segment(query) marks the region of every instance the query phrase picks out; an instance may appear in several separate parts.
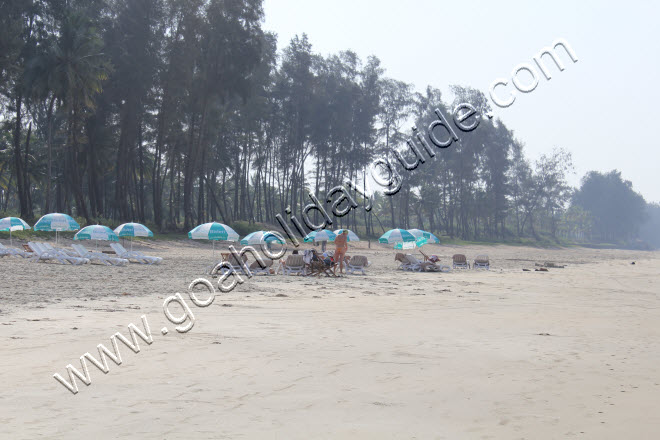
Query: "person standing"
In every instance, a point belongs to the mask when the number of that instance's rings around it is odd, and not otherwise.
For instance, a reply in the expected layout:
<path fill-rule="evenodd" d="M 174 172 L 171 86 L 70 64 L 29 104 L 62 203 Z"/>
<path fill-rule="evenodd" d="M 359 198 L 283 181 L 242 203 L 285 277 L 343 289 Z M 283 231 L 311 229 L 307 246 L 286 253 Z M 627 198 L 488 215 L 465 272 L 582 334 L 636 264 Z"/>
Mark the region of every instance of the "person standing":
<path fill-rule="evenodd" d="M 340 274 L 343 273 L 343 268 L 344 258 L 348 248 L 348 231 L 344 229 L 335 239 L 335 243 L 336 247 L 335 256 L 334 256 L 339 266 L 340 270 Z"/>

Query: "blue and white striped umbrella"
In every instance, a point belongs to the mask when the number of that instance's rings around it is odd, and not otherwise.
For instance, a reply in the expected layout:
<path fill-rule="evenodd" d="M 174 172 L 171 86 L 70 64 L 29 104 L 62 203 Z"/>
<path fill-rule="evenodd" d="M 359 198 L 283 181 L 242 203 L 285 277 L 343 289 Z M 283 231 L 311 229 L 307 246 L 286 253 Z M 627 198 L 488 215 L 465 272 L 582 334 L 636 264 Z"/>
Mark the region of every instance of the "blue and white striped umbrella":
<path fill-rule="evenodd" d="M 319 242 L 328 241 L 333 242 L 337 235 L 333 232 L 328 230 L 321 230 L 319 231 L 313 231 L 308 234 L 304 238 L 304 242 Z"/>
<path fill-rule="evenodd" d="M 440 243 L 440 241 L 438 237 L 431 233 L 423 230 L 417 229 L 409 229 L 408 232 L 409 232 L 414 236 L 417 238 L 423 237 L 427 239 L 429 243 Z"/>
<path fill-rule="evenodd" d="M 43 216 L 35 223 L 34 228 L 35 231 L 74 231 L 80 229 L 80 225 L 69 215 L 60 213 L 51 213 Z"/>
<path fill-rule="evenodd" d="M 101 225 L 92 225 L 86 227 L 82 229 L 74 235 L 74 240 L 93 240 L 114 241 L 118 241 L 118 237 L 109 227 Z"/>
<path fill-rule="evenodd" d="M 9 231 L 9 232 L 13 231 L 31 229 L 31 227 L 26 222 L 19 218 L 15 217 L 7 217 L 0 220 L 0 231 Z"/>
<path fill-rule="evenodd" d="M 239 241 L 239 235 L 229 226 L 216 222 L 211 222 L 200 225 L 196 227 L 187 234 L 190 239 L 203 239 L 215 241 Z"/>
<path fill-rule="evenodd" d="M 264 243 L 270 243 L 275 242 L 279 244 L 284 244 L 284 242 L 280 236 L 273 233 L 269 231 L 257 231 L 249 234 L 240 240 L 240 244 L 244 246 L 251 245 L 258 245 Z"/>
<path fill-rule="evenodd" d="M 423 237 L 418 237 L 415 241 L 401 242 L 396 242 L 394 245 L 394 249 L 412 249 L 416 247 L 421 247 L 425 244 L 427 243 L 427 238 Z"/>
<path fill-rule="evenodd" d="M 114 233 L 119 237 L 153 237 L 153 232 L 143 225 L 139 223 L 125 223 L 115 228 Z"/>
<path fill-rule="evenodd" d="M 348 235 L 347 240 L 349 242 L 356 242 L 360 241 L 359 237 L 353 232 L 351 230 L 345 229 L 340 229 L 333 231 L 335 235 L 340 235 L 344 230 L 348 231 Z"/>
<path fill-rule="evenodd" d="M 12 235 L 12 231 L 31 229 L 31 227 L 26 222 L 19 218 L 15 217 L 7 217 L 0 220 L 0 231 L 9 231 L 10 235 L 10 246 L 13 246 Z"/>
<path fill-rule="evenodd" d="M 416 239 L 416 237 L 408 231 L 404 229 L 391 229 L 384 234 L 379 238 L 379 242 L 382 243 L 391 244 L 401 242 L 414 242 Z"/>
<path fill-rule="evenodd" d="M 74 231 L 80 229 L 80 225 L 69 215 L 60 213 L 50 213 L 52 214 L 47 214 L 41 217 L 33 227 L 35 231 L 56 231 L 56 244 L 58 239 L 58 232 L 63 231 Z"/>

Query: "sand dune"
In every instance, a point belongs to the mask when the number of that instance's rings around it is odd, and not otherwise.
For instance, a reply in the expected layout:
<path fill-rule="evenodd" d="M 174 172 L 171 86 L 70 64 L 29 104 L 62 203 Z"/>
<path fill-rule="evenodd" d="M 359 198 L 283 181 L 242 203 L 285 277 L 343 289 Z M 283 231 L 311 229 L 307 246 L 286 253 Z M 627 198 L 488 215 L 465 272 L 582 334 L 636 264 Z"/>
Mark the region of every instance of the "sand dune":
<path fill-rule="evenodd" d="M 492 271 L 455 271 L 450 274 L 397 272 L 392 250 L 376 245 L 351 252 L 367 255 L 372 262 L 368 275 L 339 278 L 255 277 L 204 309 L 190 305 L 196 321 L 189 333 L 179 334 L 163 315 L 163 299 L 179 291 L 187 299 L 186 287 L 211 263 L 210 247 L 190 242 L 154 242 L 141 250 L 166 258 L 161 266 L 130 265 L 124 268 L 35 264 L 13 258 L 0 258 L 0 321 L 2 381 L 6 384 L 0 398 L 0 438 L 117 438 L 144 439 L 291 438 L 586 439 L 657 438 L 660 426 L 657 404 L 660 399 L 660 253 L 580 249 L 547 250 L 508 246 L 424 247 L 447 262 L 454 252 L 491 255 Z M 107 375 L 88 362 L 91 386 L 78 381 L 79 392 L 74 396 L 53 378 L 54 372 L 65 376 L 69 362 L 80 370 L 80 356 L 87 351 L 96 356 L 99 342 L 111 347 L 110 336 L 118 331 L 126 335 L 129 322 L 141 328 L 140 316 L 146 314 L 153 338 L 152 345 L 141 342 L 137 355 L 120 343 L 122 365 L 110 362 Z M 534 273 L 534 263 L 549 261 L 566 264 L 567 268 Z"/>

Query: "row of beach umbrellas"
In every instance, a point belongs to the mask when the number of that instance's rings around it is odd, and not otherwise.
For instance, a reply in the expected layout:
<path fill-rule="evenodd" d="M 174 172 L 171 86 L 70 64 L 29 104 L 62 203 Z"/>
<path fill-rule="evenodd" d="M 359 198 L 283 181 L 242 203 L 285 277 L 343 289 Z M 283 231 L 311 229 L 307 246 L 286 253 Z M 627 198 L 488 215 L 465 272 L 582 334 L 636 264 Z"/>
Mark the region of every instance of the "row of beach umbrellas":
<path fill-rule="evenodd" d="M 64 231 L 75 231 L 79 230 L 74 237 L 75 240 L 87 240 L 118 241 L 118 237 L 153 237 L 153 233 L 145 226 L 138 223 L 126 223 L 119 226 L 114 231 L 106 226 L 100 225 L 91 225 L 81 229 L 79 224 L 69 215 L 60 213 L 53 213 L 42 216 L 34 225 L 34 230 L 39 231 L 43 231 L 56 232 L 56 243 L 58 233 Z M 12 231 L 27 230 L 32 229 L 28 223 L 21 219 L 16 217 L 7 217 L 0 220 L 0 231 L 10 231 L 10 244 L 12 240 Z"/>
<path fill-rule="evenodd" d="M 123 224 L 113 230 L 106 226 L 100 225 L 91 225 L 81 229 L 74 237 L 75 240 L 118 241 L 118 237 L 153 237 L 153 233 L 144 225 L 132 222 Z M 393 244 L 395 249 L 408 249 L 416 247 L 420 247 L 428 242 L 439 243 L 439 239 L 432 233 L 418 229 L 397 229 L 389 230 L 379 238 L 379 243 Z M 189 239 L 202 239 L 212 241 L 215 252 L 215 241 L 226 241 L 235 242 L 239 240 L 239 234 L 230 227 L 219 222 L 211 222 L 197 226 L 188 233 Z M 76 231 L 81 227 L 70 215 L 59 213 L 53 213 L 42 216 L 34 226 L 34 230 L 41 231 L 55 231 L 57 241 L 57 233 L 63 231 Z M 256 245 L 264 242 L 268 244 L 275 243 L 284 244 L 282 237 L 269 231 L 257 231 L 249 234 L 240 241 L 240 245 Z M 332 242 L 344 229 L 313 231 L 303 238 L 305 242 Z M 29 225 L 21 219 L 16 217 L 7 217 L 0 220 L 0 231 L 10 231 L 10 240 L 12 231 L 31 229 Z M 354 232 L 348 230 L 348 238 L 348 242 L 356 242 L 360 240 Z"/>

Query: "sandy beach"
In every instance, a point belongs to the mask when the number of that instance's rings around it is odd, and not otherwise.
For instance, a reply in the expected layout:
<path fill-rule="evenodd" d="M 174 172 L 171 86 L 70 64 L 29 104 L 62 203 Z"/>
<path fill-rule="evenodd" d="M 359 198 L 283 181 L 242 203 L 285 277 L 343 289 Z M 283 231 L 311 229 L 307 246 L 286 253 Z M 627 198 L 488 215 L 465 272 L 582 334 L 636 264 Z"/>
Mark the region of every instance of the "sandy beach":
<path fill-rule="evenodd" d="M 457 251 L 471 258 L 487 252 L 493 265 L 490 271 L 454 271 L 450 273 L 414 273 L 397 271 L 393 251 L 380 245 L 353 247 L 349 254 L 366 254 L 372 263 L 367 276 L 349 276 L 338 279 L 273 276 L 256 276 L 204 309 L 193 306 L 185 289 L 212 262 L 210 245 L 197 243 L 154 241 L 140 247 L 140 251 L 165 258 L 160 266 L 131 265 L 121 268 L 88 265 L 80 267 L 38 263 L 7 257 L 0 260 L 0 359 L 4 388 L 0 396 L 0 438 L 15 439 L 107 438 L 154 439 L 318 438 L 519 439 L 654 439 L 660 430 L 657 405 L 660 400 L 660 253 L 622 250 L 549 249 L 503 246 L 425 246 L 424 251 L 439 255 L 446 264 Z M 110 336 L 118 331 L 128 336 L 127 325 L 133 323 L 142 330 L 140 315 L 146 315 L 154 341 L 149 345 L 139 340 L 140 352 L 136 354 L 120 343 L 122 365 L 111 363 L 107 375 L 88 362 L 91 383 L 88 387 L 78 380 L 79 392 L 75 396 L 53 378 L 55 372 L 67 378 L 66 364 L 80 369 L 80 356 L 87 351 L 98 358 L 98 343 L 111 347 Z M 163 299 L 178 292 L 187 299 L 196 320 L 189 333 L 179 334 L 163 314 Z M 534 272 L 535 264 L 550 261 L 567 267 Z"/>

